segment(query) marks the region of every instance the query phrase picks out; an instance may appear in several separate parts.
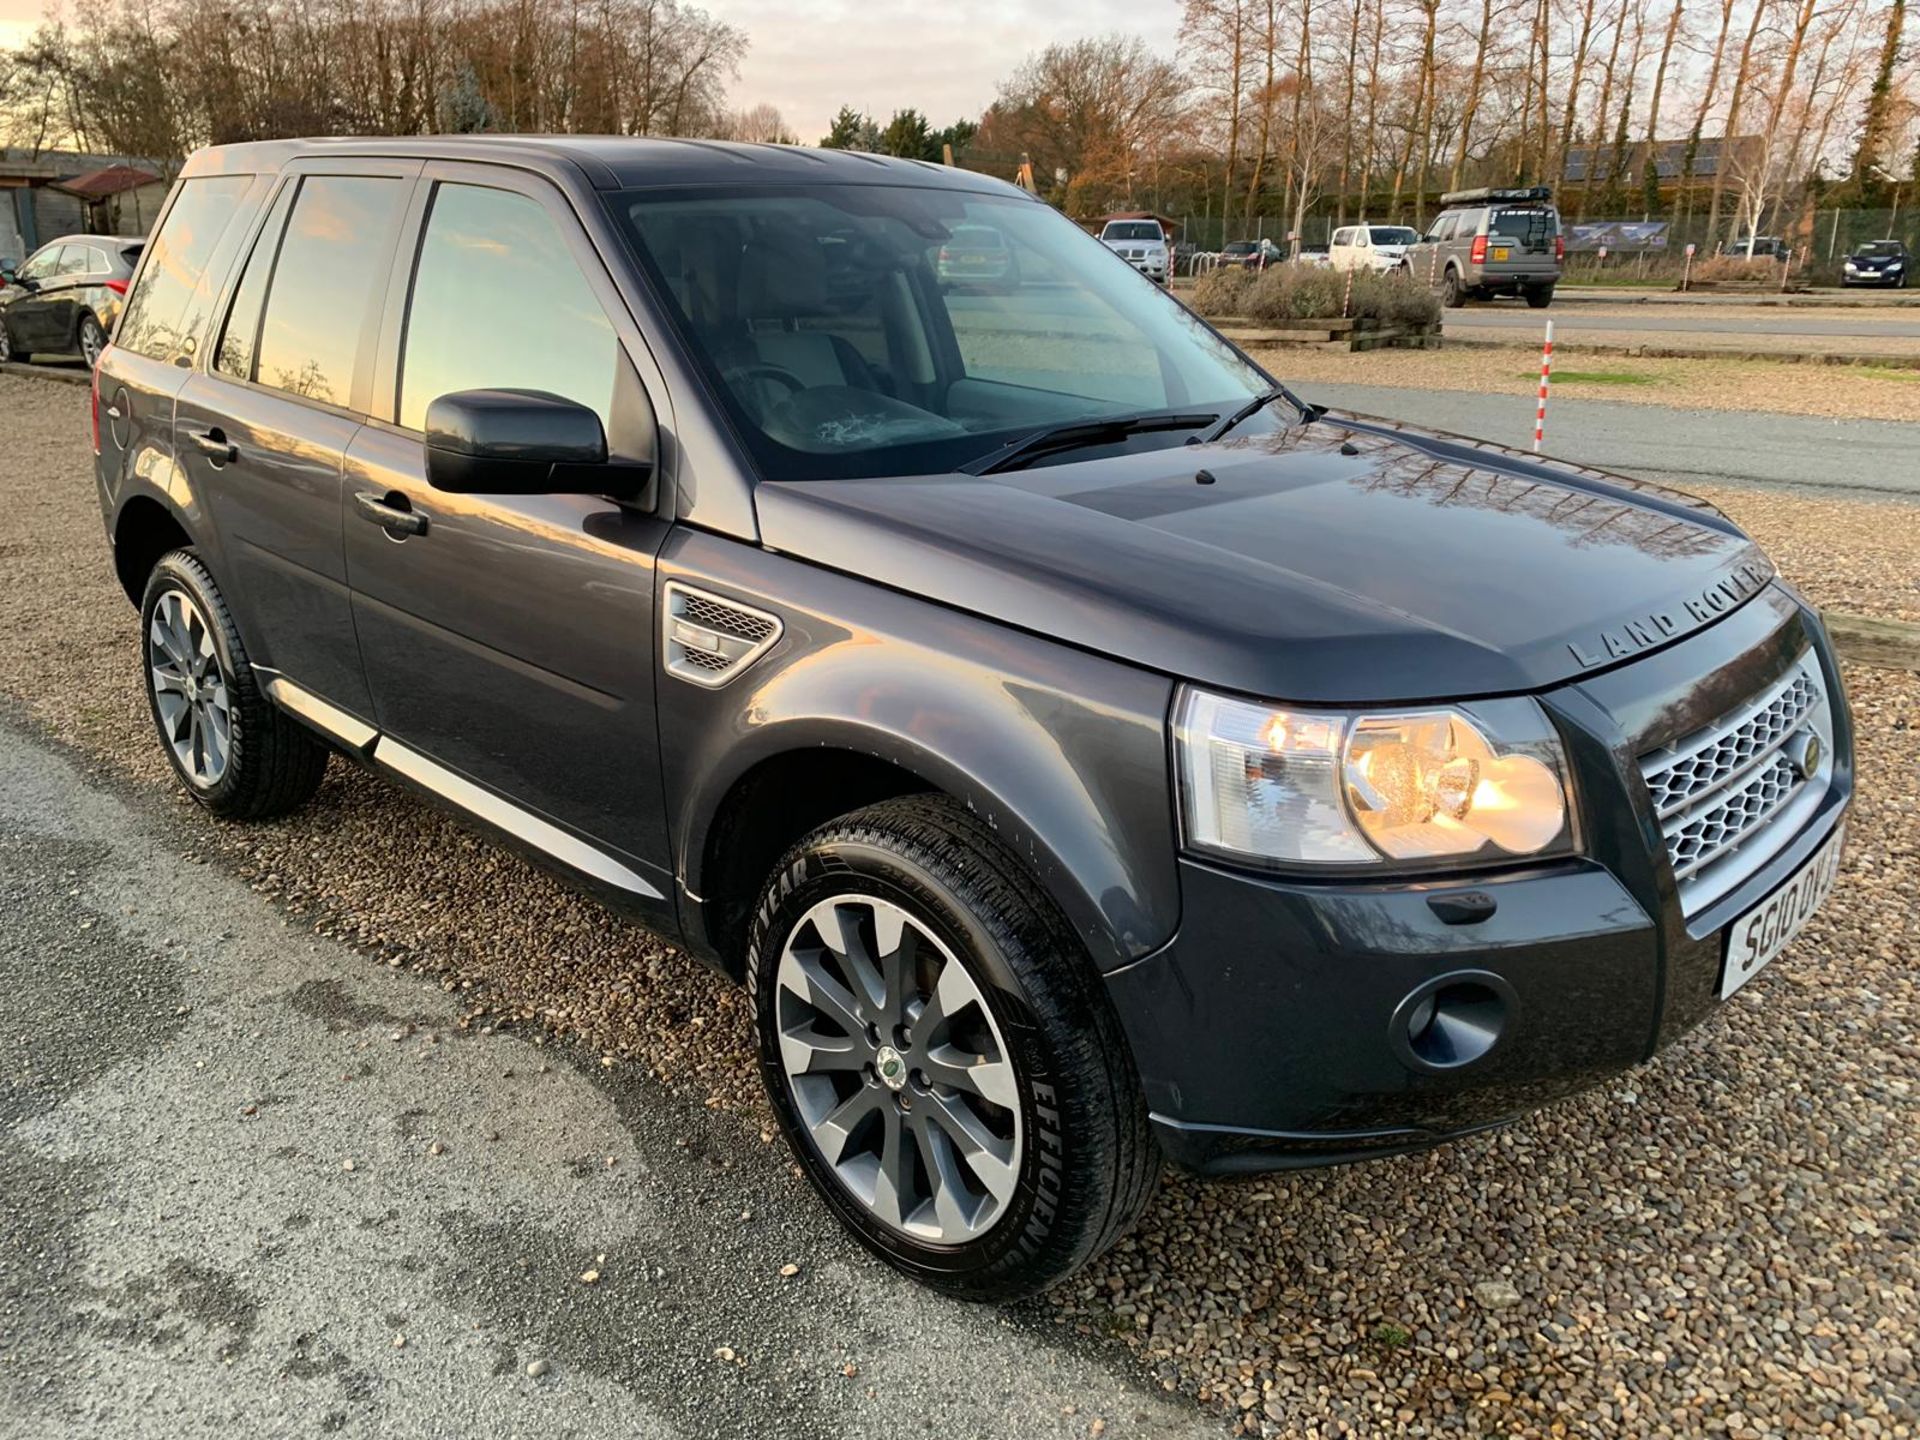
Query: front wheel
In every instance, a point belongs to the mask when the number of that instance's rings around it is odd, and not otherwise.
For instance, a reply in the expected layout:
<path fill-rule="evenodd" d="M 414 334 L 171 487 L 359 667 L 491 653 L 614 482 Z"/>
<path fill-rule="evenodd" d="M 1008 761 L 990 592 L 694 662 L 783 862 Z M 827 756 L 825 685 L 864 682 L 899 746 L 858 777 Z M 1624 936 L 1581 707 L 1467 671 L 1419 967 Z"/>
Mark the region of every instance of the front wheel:
<path fill-rule="evenodd" d="M 766 887 L 752 927 L 749 958 L 763 1076 L 782 1129 L 814 1186 L 858 1240 L 907 1275 L 958 1298 L 998 1301 L 1029 1295 L 1066 1278 L 1107 1248 L 1134 1222 L 1150 1195 L 1160 1166 L 1139 1082 L 1123 1035 L 1083 948 L 990 829 L 962 806 L 943 797 L 908 797 L 876 805 L 825 825 L 790 851 Z"/>
<path fill-rule="evenodd" d="M 1554 286 L 1548 285 L 1527 288 L 1524 292 L 1526 303 L 1530 308 L 1541 309 L 1551 305 L 1554 293 Z"/>
<path fill-rule="evenodd" d="M 0 317 L 0 363 L 28 363 L 32 357 L 26 353 L 15 351 L 10 333 L 3 317 Z"/>
<path fill-rule="evenodd" d="M 150 711 L 167 758 L 193 798 L 210 811 L 230 818 L 257 819 L 283 814 L 306 802 L 321 783 L 328 756 L 326 745 L 271 703 L 260 690 L 224 598 L 210 573 L 192 550 L 176 550 L 161 558 L 148 579 L 141 611 L 142 648 Z"/>

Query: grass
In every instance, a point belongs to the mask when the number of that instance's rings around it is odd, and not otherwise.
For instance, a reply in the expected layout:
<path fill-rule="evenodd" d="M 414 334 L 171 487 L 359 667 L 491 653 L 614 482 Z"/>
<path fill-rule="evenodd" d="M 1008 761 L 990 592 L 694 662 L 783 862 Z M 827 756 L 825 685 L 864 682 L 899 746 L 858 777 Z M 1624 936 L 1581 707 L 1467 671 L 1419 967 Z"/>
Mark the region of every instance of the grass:
<path fill-rule="evenodd" d="M 1861 375 L 1873 378 L 1909 382 L 1920 381 L 1920 369 L 1913 369 L 1888 366 L 1864 366 L 1858 371 Z"/>
<path fill-rule="evenodd" d="M 1655 385 L 1660 383 L 1657 377 L 1639 372 L 1619 370 L 1565 370 L 1557 369 L 1552 372 L 1552 379 L 1558 383 L 1581 383 L 1601 385 Z M 1523 372 L 1523 378 L 1533 378 L 1538 372 Z"/>

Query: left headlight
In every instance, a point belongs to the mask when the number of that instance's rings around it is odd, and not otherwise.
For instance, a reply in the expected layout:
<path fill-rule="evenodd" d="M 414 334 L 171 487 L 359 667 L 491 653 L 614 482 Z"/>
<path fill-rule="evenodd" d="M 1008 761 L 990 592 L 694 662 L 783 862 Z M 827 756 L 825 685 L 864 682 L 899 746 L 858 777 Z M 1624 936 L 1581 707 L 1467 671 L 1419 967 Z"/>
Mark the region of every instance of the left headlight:
<path fill-rule="evenodd" d="M 1575 836 L 1565 757 L 1557 734 L 1536 701 L 1514 698 L 1386 712 L 1285 709 L 1187 688 L 1176 705 L 1175 726 L 1184 833 L 1189 849 L 1275 866 L 1420 868 L 1438 864 L 1564 854 L 1574 850 Z"/>

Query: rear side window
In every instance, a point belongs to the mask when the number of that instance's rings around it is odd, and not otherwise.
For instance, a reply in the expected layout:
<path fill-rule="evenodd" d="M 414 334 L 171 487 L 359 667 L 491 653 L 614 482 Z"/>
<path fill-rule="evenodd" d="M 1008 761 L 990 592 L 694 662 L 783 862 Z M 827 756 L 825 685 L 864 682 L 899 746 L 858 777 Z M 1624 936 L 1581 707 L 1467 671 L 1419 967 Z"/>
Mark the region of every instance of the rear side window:
<path fill-rule="evenodd" d="M 618 347 L 614 329 L 573 257 L 553 216 L 535 200 L 514 192 L 461 184 L 441 184 L 436 191 L 419 252 L 405 334 L 398 423 L 409 429 L 424 430 L 427 407 L 441 395 L 474 388 L 536 388 L 588 406 L 610 426 Z"/>
<path fill-rule="evenodd" d="M 193 338 L 212 287 L 207 272 L 220 241 L 234 222 L 254 177 L 225 174 L 183 181 L 149 254 L 116 332 L 115 345 L 155 358 L 169 358 L 181 352 L 187 340 Z"/>
<path fill-rule="evenodd" d="M 59 276 L 77 275 L 86 273 L 89 265 L 89 252 L 86 246 L 69 244 L 65 247 L 55 272 Z"/>
<path fill-rule="evenodd" d="M 285 185 L 276 197 L 244 271 L 229 313 L 215 360 L 215 370 L 238 379 L 252 380 L 254 372 L 254 361 L 264 304 L 288 210 L 298 182 Z"/>
<path fill-rule="evenodd" d="M 264 385 L 329 405 L 348 406 L 372 300 L 385 289 L 393 232 L 408 187 L 396 178 L 377 176 L 309 176 L 302 183 L 274 266 L 254 359 L 253 378 Z"/>

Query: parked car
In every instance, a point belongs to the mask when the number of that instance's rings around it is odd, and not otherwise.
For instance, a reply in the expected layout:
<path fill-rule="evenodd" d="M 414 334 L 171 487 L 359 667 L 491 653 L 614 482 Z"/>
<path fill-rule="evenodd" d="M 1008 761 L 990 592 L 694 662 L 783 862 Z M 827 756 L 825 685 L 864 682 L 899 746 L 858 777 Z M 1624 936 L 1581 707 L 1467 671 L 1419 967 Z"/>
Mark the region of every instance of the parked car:
<path fill-rule="evenodd" d="M 72 235 L 51 242 L 37 249 L 0 287 L 0 361 L 28 362 L 37 354 L 80 354 L 90 366 L 96 364 L 118 319 L 143 242 L 119 237 Z"/>
<path fill-rule="evenodd" d="M 1018 266 L 1012 251 L 999 231 L 990 225 L 959 225 L 936 250 L 936 273 L 941 283 L 948 286 L 965 286 L 1004 291 L 1016 289 L 1020 282 Z"/>
<path fill-rule="evenodd" d="M 1165 231 L 1158 221 L 1134 219 L 1109 220 L 1104 226 L 1099 237 L 1102 244 L 1126 260 L 1142 273 L 1162 284 L 1166 283 L 1172 268 L 1172 249 Z"/>
<path fill-rule="evenodd" d="M 1638 1064 L 1703 1019 L 1777 955 L 1833 884 L 1853 780 L 1852 727 L 1821 618 L 1719 510 L 1655 485 L 1306 404 L 1165 293 L 1093 257 L 1095 241 L 1047 205 L 987 176 L 864 155 L 667 141 L 488 137 L 261 142 L 200 152 L 187 161 L 93 384 L 94 453 L 115 572 L 133 604 L 156 741 L 190 796 L 234 821 L 285 814 L 312 796 L 334 754 L 423 791 L 748 987 L 769 1100 L 800 1167 L 855 1237 L 906 1273 L 959 1296 L 1005 1298 L 1058 1282 L 1114 1242 L 1146 1205 L 1163 1156 L 1212 1175 L 1388 1156 L 1477 1131 Z M 989 225 L 1074 324 L 1033 332 L 941 288 L 928 247 Z"/>
<path fill-rule="evenodd" d="M 1237 241 L 1228 243 L 1219 254 L 1218 265 L 1255 269 L 1264 269 L 1270 265 L 1284 262 L 1287 257 L 1286 252 L 1272 241 L 1264 238 L 1256 241 Z"/>
<path fill-rule="evenodd" d="M 1331 268 L 1332 263 L 1329 249 L 1325 247 L 1310 247 L 1302 246 L 1295 254 L 1294 259 L 1298 263 L 1323 268 Z"/>
<path fill-rule="evenodd" d="M 1361 224 L 1338 229 L 1334 232 L 1329 249 L 1330 261 L 1335 269 L 1369 269 L 1383 273 L 1398 268 L 1409 247 L 1419 239 L 1418 231 L 1406 226 Z"/>
<path fill-rule="evenodd" d="M 1771 236 L 1739 237 L 1723 245 L 1719 253 L 1726 257 L 1763 259 L 1785 261 L 1791 258 L 1792 249 L 1783 238 Z"/>
<path fill-rule="evenodd" d="M 1547 187 L 1474 189 L 1442 195 L 1443 209 L 1421 237 L 1407 248 L 1400 265 L 1412 278 L 1429 282 L 1439 290 L 1446 306 L 1457 308 L 1468 300 L 1520 295 L 1533 308 L 1549 307 L 1564 263 L 1565 243 L 1558 214 Z"/>
<path fill-rule="evenodd" d="M 1842 283 L 1846 286 L 1864 285 L 1906 288 L 1911 267 L 1911 257 L 1903 241 L 1888 239 L 1867 243 L 1848 255 L 1843 264 Z"/>

